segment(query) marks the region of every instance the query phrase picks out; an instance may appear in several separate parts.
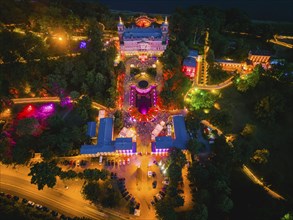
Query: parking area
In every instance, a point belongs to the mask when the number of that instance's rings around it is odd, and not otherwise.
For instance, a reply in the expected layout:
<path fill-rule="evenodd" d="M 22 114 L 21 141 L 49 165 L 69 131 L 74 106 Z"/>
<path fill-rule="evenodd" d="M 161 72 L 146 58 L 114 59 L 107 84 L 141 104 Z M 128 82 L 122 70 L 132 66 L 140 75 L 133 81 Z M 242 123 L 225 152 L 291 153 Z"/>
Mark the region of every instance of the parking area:
<path fill-rule="evenodd" d="M 158 165 L 158 162 L 166 160 L 166 156 L 145 155 L 123 156 L 103 156 L 102 163 L 99 157 L 95 158 L 82 158 L 71 160 L 64 165 L 62 169 L 72 169 L 79 173 L 86 168 L 95 169 L 93 168 L 106 169 L 118 179 L 121 178 L 125 178 L 123 185 L 122 191 L 125 202 L 123 207 L 119 209 L 126 211 L 131 198 L 135 199 L 136 204 L 139 204 L 140 215 L 145 219 L 155 219 L 155 210 L 151 202 L 155 200 L 154 196 L 158 197 L 159 192 L 162 191 L 164 178 L 165 178 Z M 78 182 L 81 181 L 76 181 L 70 180 L 63 183 L 70 188 Z M 125 194 L 127 190 L 128 194 Z"/>

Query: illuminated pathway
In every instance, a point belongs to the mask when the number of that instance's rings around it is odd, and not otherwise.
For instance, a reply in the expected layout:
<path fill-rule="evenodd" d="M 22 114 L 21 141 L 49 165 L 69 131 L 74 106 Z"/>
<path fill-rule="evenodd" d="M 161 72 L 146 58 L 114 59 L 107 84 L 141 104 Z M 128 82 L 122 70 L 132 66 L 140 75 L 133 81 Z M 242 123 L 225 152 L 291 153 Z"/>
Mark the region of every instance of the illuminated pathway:
<path fill-rule="evenodd" d="M 281 39 L 286 39 L 293 40 L 293 36 L 288 36 L 278 35 L 274 35 L 274 38 L 267 41 L 281 46 L 283 46 L 291 49 L 293 48 L 293 44 L 287 43 L 283 41 L 278 40 Z"/>
<path fill-rule="evenodd" d="M 10 99 L 12 100 L 14 104 L 22 104 L 39 103 L 56 102 L 60 102 L 60 98 L 58 97 L 39 97 L 37 98 L 22 98 Z M 92 103 L 92 107 L 96 109 L 100 109 L 109 110 L 107 107 L 98 103 L 93 101 Z"/>
<path fill-rule="evenodd" d="M 255 183 L 263 187 L 268 193 L 269 194 L 274 198 L 281 200 L 285 200 L 285 198 L 281 196 L 281 195 L 270 189 L 257 177 L 252 172 L 246 165 L 243 165 L 242 167 L 242 171 Z"/>

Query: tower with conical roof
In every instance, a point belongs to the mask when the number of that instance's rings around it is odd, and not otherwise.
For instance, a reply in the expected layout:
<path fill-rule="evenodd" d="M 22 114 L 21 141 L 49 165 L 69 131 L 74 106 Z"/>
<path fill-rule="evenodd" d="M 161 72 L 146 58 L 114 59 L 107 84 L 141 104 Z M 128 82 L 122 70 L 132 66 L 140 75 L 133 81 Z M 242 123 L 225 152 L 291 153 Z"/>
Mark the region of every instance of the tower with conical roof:
<path fill-rule="evenodd" d="M 122 21 L 121 17 L 119 17 L 119 23 L 117 25 L 118 33 L 120 44 L 123 43 L 123 34 L 125 30 L 125 27 Z"/>
<path fill-rule="evenodd" d="M 165 44 L 167 44 L 168 38 L 168 23 L 167 16 L 165 16 L 165 21 L 162 23 L 161 28 L 162 32 L 163 42 L 165 42 Z"/>

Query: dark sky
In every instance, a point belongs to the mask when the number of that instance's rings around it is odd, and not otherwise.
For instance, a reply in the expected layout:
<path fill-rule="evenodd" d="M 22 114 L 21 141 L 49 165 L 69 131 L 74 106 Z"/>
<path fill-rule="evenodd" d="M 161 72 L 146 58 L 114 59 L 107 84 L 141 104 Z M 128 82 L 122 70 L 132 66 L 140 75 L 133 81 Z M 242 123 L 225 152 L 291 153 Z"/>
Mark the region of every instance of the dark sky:
<path fill-rule="evenodd" d="M 99 0 L 102 3 L 108 6 L 109 8 L 119 10 L 125 10 L 142 12 L 151 13 L 172 13 L 176 7 L 186 7 L 199 4 L 204 5 L 211 5 L 216 6 L 223 9 L 230 8 L 234 7 L 241 8 L 253 19 L 265 20 L 288 21 L 293 22 L 293 0 Z M 94 1 L 98 1 L 98 0 L 91 0 Z"/>

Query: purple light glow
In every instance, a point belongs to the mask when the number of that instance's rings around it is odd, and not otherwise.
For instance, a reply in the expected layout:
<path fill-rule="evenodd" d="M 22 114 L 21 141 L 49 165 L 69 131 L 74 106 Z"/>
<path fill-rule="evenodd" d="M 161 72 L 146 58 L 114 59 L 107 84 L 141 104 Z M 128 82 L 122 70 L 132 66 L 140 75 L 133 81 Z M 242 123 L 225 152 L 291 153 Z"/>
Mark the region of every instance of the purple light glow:
<path fill-rule="evenodd" d="M 81 49 L 85 49 L 87 47 L 87 43 L 85 41 L 81 41 L 79 47 Z"/>
<path fill-rule="evenodd" d="M 40 108 L 40 111 L 43 113 L 48 113 L 54 111 L 54 107 L 53 104 L 47 104 L 49 105 L 45 105 Z"/>
<path fill-rule="evenodd" d="M 141 114 L 146 115 L 147 113 L 147 109 L 143 108 L 141 109 L 140 110 Z"/>
<path fill-rule="evenodd" d="M 55 107 L 53 103 L 49 103 L 51 104 L 46 104 L 41 106 L 38 111 L 38 114 L 39 118 L 45 119 L 46 118 L 53 114 L 55 110 Z"/>

